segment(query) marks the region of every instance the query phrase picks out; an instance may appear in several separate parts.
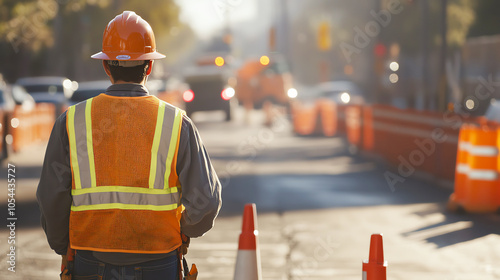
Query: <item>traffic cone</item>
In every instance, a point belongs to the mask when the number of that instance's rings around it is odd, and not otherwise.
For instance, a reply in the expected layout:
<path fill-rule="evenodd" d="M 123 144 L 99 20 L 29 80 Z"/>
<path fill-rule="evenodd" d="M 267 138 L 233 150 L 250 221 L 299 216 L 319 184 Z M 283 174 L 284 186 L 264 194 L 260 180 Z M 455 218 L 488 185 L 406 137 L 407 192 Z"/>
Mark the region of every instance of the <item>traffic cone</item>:
<path fill-rule="evenodd" d="M 372 234 L 371 237 L 370 246 L 369 259 L 364 261 L 362 266 L 363 274 L 363 280 L 386 280 L 386 274 L 387 262 L 384 261 L 383 249 L 383 245 L 382 234 Z"/>
<path fill-rule="evenodd" d="M 256 212 L 256 204 L 246 204 L 244 210 L 243 216 L 242 231 L 239 238 L 239 245 L 236 262 L 234 276 L 234 280 L 262 280 L 261 271 L 260 252 L 258 246 L 257 236 L 258 234 L 256 222 L 257 217 Z"/>

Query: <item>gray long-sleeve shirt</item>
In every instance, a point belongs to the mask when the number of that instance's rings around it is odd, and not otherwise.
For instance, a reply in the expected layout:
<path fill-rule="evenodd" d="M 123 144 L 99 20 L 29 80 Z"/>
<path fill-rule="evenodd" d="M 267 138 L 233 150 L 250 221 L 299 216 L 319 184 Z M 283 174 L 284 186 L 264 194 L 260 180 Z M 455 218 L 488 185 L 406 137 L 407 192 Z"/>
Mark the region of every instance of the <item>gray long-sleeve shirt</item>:
<path fill-rule="evenodd" d="M 188 117 L 184 117 L 182 122 L 177 163 L 176 167 L 182 191 L 181 203 L 186 207 L 181 219 L 181 232 L 190 237 L 199 237 L 212 228 L 221 206 L 221 185 L 197 130 L 195 126 Z M 72 178 L 69 153 L 69 142 L 66 127 L 66 114 L 64 113 L 56 121 L 49 140 L 43 165 L 42 172 L 37 192 L 37 197 L 41 213 L 41 222 L 51 248 L 58 254 L 62 255 L 66 253 L 69 240 L 69 219 L 72 200 L 71 192 Z M 123 265 L 161 258 L 166 254 L 142 254 L 108 253 L 94 252 L 94 256 L 105 262 L 119 265 Z M 114 96 L 143 96 L 149 94 L 144 86 L 137 84 L 119 84 L 110 86 L 105 93 Z"/>

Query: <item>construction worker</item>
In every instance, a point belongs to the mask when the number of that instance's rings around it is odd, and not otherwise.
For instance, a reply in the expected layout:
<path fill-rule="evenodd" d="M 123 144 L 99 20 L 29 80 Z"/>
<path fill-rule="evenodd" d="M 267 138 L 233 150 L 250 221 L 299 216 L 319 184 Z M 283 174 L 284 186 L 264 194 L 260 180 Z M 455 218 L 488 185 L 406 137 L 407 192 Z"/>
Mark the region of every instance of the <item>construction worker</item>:
<path fill-rule="evenodd" d="M 198 132 L 191 120 L 181 110 L 150 95 L 145 86 L 147 78 L 153 67 L 153 60 L 166 57 L 156 50 L 154 34 L 149 24 L 134 12 L 126 11 L 111 20 L 104 31 L 102 51 L 91 57 L 101 60 L 105 71 L 112 83 L 105 93 L 70 107 L 56 121 L 49 140 L 37 193 L 37 198 L 42 214 L 41 221 L 50 246 L 55 252 L 63 257 L 63 265 L 67 265 L 66 249 L 76 250 L 72 272 L 73 279 L 179 279 L 179 251 L 187 246 L 188 239 L 181 239 L 181 233 L 188 237 L 199 237 L 212 228 L 221 206 L 221 186 Z"/>

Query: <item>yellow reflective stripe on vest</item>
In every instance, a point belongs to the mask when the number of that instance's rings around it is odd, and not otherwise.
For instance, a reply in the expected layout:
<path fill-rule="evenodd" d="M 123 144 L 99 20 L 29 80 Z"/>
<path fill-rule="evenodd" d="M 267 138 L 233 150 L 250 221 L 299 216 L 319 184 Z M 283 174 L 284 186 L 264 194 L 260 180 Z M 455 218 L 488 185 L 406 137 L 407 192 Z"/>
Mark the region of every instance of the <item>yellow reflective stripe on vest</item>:
<path fill-rule="evenodd" d="M 81 183 L 79 169 L 78 159 L 76 145 L 74 121 L 75 110 L 75 106 L 70 106 L 72 107 L 69 107 L 67 112 L 68 130 L 70 146 L 70 152 L 71 166 L 73 171 L 73 175 L 76 189 L 81 189 Z"/>
<path fill-rule="evenodd" d="M 92 99 L 88 99 L 86 103 L 85 117 L 86 129 L 86 141 L 87 145 L 86 145 L 88 153 L 88 157 L 90 176 L 91 187 L 96 187 L 96 180 L 95 167 L 94 156 L 93 147 L 92 126 L 91 113 Z"/>
<path fill-rule="evenodd" d="M 177 147 L 178 140 L 180 136 L 180 133 L 182 122 L 181 122 L 183 114 L 181 110 L 177 109 L 175 111 L 175 116 L 170 140 L 166 162 L 169 163 L 173 162 L 173 160 Z M 165 188 L 168 187 L 170 174 L 171 169 L 169 169 L 165 171 L 164 183 Z"/>
<path fill-rule="evenodd" d="M 157 210 L 172 210 L 179 206 L 180 195 L 177 187 L 170 188 L 162 190 L 145 188 L 114 186 L 104 186 L 93 188 L 74 190 L 72 192 L 73 200 L 72 211 L 115 209 Z"/>
<path fill-rule="evenodd" d="M 165 112 L 165 104 L 162 102 L 160 102 L 158 109 L 156 126 L 155 131 L 152 148 L 151 155 L 150 175 L 149 180 L 149 188 L 155 188 L 155 183 L 156 175 L 158 167 L 157 164 L 158 156 L 158 152 L 160 145 L 161 136 L 163 129 L 163 124 Z"/>
<path fill-rule="evenodd" d="M 92 98 L 86 101 L 73 106 L 69 107 L 67 116 L 69 140 L 70 144 L 71 164 L 73 171 L 75 185 L 75 189 L 88 188 L 96 186 L 92 136 L 91 119 L 91 114 Z"/>
<path fill-rule="evenodd" d="M 177 148 L 177 139 L 179 138 L 180 130 L 178 126 L 182 119 L 182 115 L 180 110 L 160 100 L 160 106 L 157 119 L 157 124 L 152 149 L 152 154 L 150 170 L 149 188 L 161 189 L 168 188 L 169 180 L 171 169 L 171 164 L 177 164 L 173 162 L 173 156 Z M 161 122 L 161 126 L 157 125 Z"/>
<path fill-rule="evenodd" d="M 165 211 L 174 210 L 178 207 L 177 204 L 165 205 L 136 205 L 117 203 L 112 203 L 108 204 L 100 204 L 81 206 L 71 206 L 71 211 L 76 211 L 99 210 L 120 209 L 125 210 L 140 210 L 161 211 Z"/>

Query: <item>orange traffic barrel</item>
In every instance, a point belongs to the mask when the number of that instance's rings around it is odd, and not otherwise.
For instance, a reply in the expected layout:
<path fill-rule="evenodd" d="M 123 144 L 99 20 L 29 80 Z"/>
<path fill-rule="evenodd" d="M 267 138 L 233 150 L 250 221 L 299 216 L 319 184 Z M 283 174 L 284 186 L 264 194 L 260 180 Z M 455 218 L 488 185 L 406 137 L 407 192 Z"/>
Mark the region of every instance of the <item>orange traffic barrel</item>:
<path fill-rule="evenodd" d="M 464 204 L 465 198 L 465 190 L 466 186 L 469 167 L 468 162 L 470 142 L 469 141 L 471 132 L 474 126 L 466 123 L 467 124 L 462 125 L 459 132 L 458 146 L 457 151 L 456 167 L 455 171 L 454 192 L 451 196 L 448 204 L 448 208 L 453 211 L 457 211 L 460 206 Z"/>
<path fill-rule="evenodd" d="M 325 99 L 319 99 L 318 102 L 318 107 L 319 111 L 318 113 L 321 120 L 321 127 L 323 135 L 329 137 L 335 136 L 337 132 L 337 105 L 333 102 L 329 100 Z"/>
<path fill-rule="evenodd" d="M 468 153 L 467 160 L 467 165 L 463 167 L 463 171 L 466 175 L 465 185 L 462 193 L 459 192 L 458 197 L 463 196 L 462 204 L 458 199 L 458 205 L 462 207 L 465 211 L 473 213 L 484 213 L 497 211 L 499 205 L 498 190 L 500 182 L 498 174 L 498 162 L 497 129 L 490 126 L 483 126 L 481 127 L 472 127 L 469 137 L 469 144 L 466 148 Z"/>
<path fill-rule="evenodd" d="M 361 147 L 362 143 L 362 106 L 358 105 L 347 106 L 346 113 L 346 120 L 347 134 L 347 138 L 350 144 L 355 145 L 353 146 Z"/>

